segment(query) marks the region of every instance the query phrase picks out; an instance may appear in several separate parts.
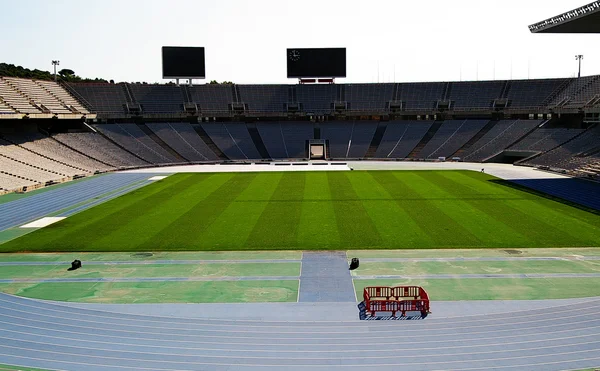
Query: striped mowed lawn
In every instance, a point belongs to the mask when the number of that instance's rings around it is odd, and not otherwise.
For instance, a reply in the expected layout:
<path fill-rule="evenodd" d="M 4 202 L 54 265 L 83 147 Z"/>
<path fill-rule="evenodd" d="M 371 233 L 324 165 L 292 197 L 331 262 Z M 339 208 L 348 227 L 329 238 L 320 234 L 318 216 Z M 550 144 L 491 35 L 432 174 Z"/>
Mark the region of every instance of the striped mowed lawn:
<path fill-rule="evenodd" d="M 354 171 L 350 172 L 297 172 L 182 174 L 174 175 L 19 238 L 0 245 L 0 251 L 155 251 L 198 250 L 279 250 L 462 248 L 592 247 L 600 246 L 600 215 L 501 184 L 491 175 L 467 171 Z"/>

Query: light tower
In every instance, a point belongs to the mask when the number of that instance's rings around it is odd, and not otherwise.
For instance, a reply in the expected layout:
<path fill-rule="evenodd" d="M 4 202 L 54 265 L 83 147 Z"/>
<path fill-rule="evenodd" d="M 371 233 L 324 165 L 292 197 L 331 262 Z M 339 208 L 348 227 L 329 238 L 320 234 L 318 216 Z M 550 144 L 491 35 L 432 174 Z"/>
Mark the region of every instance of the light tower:
<path fill-rule="evenodd" d="M 575 57 L 579 62 L 578 78 L 582 77 L 581 76 L 581 62 L 583 58 L 583 55 L 576 55 Z"/>
<path fill-rule="evenodd" d="M 57 73 L 56 69 L 59 64 L 60 66 L 60 61 L 58 60 L 52 60 L 52 64 L 54 67 L 54 79 L 55 83 L 57 80 Z"/>

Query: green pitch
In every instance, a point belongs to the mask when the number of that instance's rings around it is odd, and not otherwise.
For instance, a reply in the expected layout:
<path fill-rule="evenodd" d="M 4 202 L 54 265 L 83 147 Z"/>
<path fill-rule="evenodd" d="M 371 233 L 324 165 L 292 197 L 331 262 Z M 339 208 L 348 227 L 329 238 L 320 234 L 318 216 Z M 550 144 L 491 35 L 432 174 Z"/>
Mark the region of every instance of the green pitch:
<path fill-rule="evenodd" d="M 116 251 L 235 250 L 336 249 L 481 248 L 571 247 L 600 247 L 600 215 L 500 184 L 491 175 L 466 171 L 355 171 L 351 172 L 300 172 L 177 174 L 68 218 L 63 221 L 0 245 L 0 251 Z"/>

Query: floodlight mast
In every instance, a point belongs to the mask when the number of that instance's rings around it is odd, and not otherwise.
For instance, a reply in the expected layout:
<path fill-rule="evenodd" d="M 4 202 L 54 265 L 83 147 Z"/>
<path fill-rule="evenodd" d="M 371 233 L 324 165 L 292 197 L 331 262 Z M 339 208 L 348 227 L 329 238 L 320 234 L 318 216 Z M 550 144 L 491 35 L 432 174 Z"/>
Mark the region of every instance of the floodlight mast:
<path fill-rule="evenodd" d="M 578 78 L 582 77 L 581 76 L 581 64 L 584 57 L 583 55 L 577 55 L 575 56 L 576 60 L 578 60 L 579 63 Z"/>
<path fill-rule="evenodd" d="M 60 61 L 58 60 L 52 60 L 52 64 L 54 67 L 54 81 L 57 82 L 57 70 L 56 72 L 57 65 L 60 65 Z"/>

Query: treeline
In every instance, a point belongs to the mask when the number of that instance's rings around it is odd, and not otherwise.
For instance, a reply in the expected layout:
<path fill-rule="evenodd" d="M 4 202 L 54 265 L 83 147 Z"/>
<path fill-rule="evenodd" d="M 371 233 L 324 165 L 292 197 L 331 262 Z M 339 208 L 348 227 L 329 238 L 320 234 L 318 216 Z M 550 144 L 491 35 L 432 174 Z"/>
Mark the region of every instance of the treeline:
<path fill-rule="evenodd" d="M 212 80 L 208 83 L 211 85 L 234 85 L 234 83 L 230 81 L 224 81 L 220 83 L 216 80 Z"/>
<path fill-rule="evenodd" d="M 26 78 L 40 80 L 54 80 L 54 77 L 52 73 L 48 71 L 44 71 L 36 69 L 32 70 L 19 66 L 11 65 L 13 64 L 0 63 L 0 76 L 22 78 Z M 62 81 L 69 82 L 108 82 L 107 80 L 99 78 L 92 79 L 88 78 L 83 78 L 75 74 L 74 70 L 66 69 L 61 69 L 58 73 L 57 78 Z"/>

